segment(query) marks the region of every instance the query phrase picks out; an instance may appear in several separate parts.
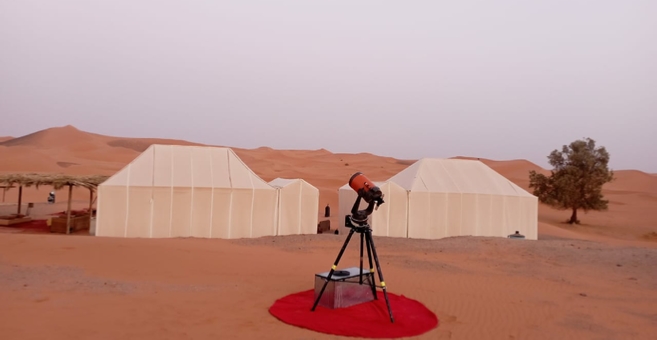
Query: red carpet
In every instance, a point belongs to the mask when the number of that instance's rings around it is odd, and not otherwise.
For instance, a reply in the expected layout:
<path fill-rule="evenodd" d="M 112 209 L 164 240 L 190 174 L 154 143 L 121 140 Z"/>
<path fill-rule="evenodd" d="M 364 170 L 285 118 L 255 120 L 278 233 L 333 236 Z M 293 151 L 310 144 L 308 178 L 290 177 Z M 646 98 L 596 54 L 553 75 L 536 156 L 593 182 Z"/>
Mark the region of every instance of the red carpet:
<path fill-rule="evenodd" d="M 270 313 L 285 323 L 327 334 L 368 338 L 391 338 L 415 336 L 422 334 L 438 326 L 437 316 L 418 301 L 394 294 L 388 293 L 394 320 L 391 324 L 383 292 L 377 290 L 378 300 L 359 304 L 347 308 L 329 309 L 318 305 L 315 311 L 311 311 L 314 301 L 314 289 L 292 294 L 276 301 L 269 309 Z"/>

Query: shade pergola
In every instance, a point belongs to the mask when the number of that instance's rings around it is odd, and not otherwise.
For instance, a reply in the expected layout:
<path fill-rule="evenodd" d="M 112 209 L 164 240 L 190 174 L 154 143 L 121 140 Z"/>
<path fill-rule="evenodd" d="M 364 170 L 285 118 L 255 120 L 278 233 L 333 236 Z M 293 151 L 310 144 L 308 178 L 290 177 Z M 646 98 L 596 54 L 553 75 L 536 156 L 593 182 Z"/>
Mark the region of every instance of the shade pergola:
<path fill-rule="evenodd" d="M 89 213 L 91 214 L 94 193 L 97 189 L 98 185 L 104 182 L 110 176 L 98 175 L 76 175 L 54 174 L 32 173 L 17 173 L 13 174 L 0 174 L 0 184 L 4 184 L 9 187 L 18 186 L 19 188 L 18 206 L 17 215 L 20 215 L 22 202 L 22 188 L 34 186 L 37 188 L 40 186 L 51 186 L 56 190 L 69 186 L 67 209 L 67 225 L 66 230 L 68 235 L 70 229 L 72 194 L 73 187 L 83 187 L 89 189 L 90 195 Z"/>

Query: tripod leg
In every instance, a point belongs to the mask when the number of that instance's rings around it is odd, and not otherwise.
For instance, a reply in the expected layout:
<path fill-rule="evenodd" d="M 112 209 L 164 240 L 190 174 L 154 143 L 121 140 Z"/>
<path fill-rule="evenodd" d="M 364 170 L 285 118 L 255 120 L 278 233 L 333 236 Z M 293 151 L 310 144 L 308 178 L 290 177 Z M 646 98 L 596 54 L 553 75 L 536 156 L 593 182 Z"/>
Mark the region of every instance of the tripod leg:
<path fill-rule="evenodd" d="M 315 301 L 311 310 L 312 311 L 314 311 L 325 290 L 325 289 L 333 274 L 346 248 L 354 232 L 354 228 L 353 230 L 352 228 L 346 239 L 328 275 L 320 292 Z"/>
<path fill-rule="evenodd" d="M 369 229 L 366 236 L 371 246 L 373 255 L 375 260 L 380 281 L 386 302 L 388 309 L 391 322 L 394 323 L 394 319 L 392 313 L 392 312 L 387 294 L 387 290 L 380 265 L 371 233 Z"/>
<path fill-rule="evenodd" d="M 376 287 L 374 274 L 373 259 L 372 261 L 371 244 L 368 238 L 366 244 L 367 246 L 367 252 L 369 263 L 369 278 L 370 284 L 372 291 L 373 297 L 376 301 L 378 298 L 376 291 Z"/>
<path fill-rule="evenodd" d="M 363 277 L 362 273 L 363 269 L 363 254 L 364 238 L 364 234 L 362 233 L 360 233 L 360 265 L 359 280 L 359 284 L 363 285 Z"/>

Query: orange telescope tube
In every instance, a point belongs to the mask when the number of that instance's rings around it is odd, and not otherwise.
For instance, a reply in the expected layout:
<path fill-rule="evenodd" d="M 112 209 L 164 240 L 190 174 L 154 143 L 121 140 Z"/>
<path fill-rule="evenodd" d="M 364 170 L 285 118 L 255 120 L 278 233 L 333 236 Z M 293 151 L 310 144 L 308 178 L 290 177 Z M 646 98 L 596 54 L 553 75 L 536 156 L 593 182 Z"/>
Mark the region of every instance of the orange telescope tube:
<path fill-rule="evenodd" d="M 384 203 L 383 199 L 383 195 L 379 187 L 377 186 L 363 174 L 361 172 L 357 172 L 353 174 L 349 181 L 349 186 L 361 196 L 367 203 L 371 203 L 372 201 L 376 201 L 378 205 Z"/>
<path fill-rule="evenodd" d="M 362 188 L 364 196 L 368 192 L 375 187 L 374 183 L 368 179 L 365 175 L 360 172 L 356 172 L 349 180 L 349 185 L 352 189 L 358 193 Z"/>

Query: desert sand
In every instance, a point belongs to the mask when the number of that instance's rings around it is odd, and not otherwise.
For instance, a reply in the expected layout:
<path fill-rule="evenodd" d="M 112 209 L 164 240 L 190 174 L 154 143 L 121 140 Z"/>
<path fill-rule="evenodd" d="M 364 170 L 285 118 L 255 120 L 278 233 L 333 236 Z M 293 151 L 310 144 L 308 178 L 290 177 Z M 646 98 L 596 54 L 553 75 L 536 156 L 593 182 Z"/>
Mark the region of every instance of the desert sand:
<path fill-rule="evenodd" d="M 11 228 L 0 228 L 0 325 L 4 339 L 219 339 L 232 338 L 303 339 L 329 339 L 338 338 L 283 324 L 266 311 L 277 298 L 313 287 L 313 275 L 330 269 L 345 236 L 328 234 L 235 240 L 181 239 L 124 239 L 98 238 L 83 234 L 58 235 Z M 610 203 L 609 211 L 580 213 L 581 225 L 564 224 L 570 213 L 539 205 L 539 241 L 476 237 L 462 237 L 434 240 L 375 238 L 389 291 L 419 300 L 439 316 L 439 327 L 417 338 L 427 339 L 654 339 L 657 327 L 657 176 L 636 170 L 616 170 L 617 179 L 603 188 Z M 102 136 L 67 126 L 40 131 L 21 137 L 0 139 L 0 172 L 52 172 L 112 175 L 152 144 L 196 144 L 188 141 Z M 337 216 L 337 191 L 355 171 L 362 171 L 373 180 L 385 180 L 414 162 L 369 154 L 338 154 L 325 150 L 275 150 L 265 147 L 254 149 L 233 148 L 240 158 L 267 182 L 277 177 L 303 178 L 320 189 L 320 217 L 327 203 Z M 529 170 L 548 171 L 526 160 L 480 160 L 527 190 Z M 58 204 L 45 204 L 50 187 L 23 189 L 23 203 L 34 202 L 33 217 L 42 216 L 65 209 L 66 191 L 57 192 Z M 17 189 L 9 189 L 0 205 L 0 215 L 16 211 Z M 77 188 L 74 192 L 74 209 L 88 207 L 89 191 Z M 357 243 L 352 242 L 340 264 L 357 265 Z M 330 221 L 334 230 L 338 222 L 334 216 Z"/>

